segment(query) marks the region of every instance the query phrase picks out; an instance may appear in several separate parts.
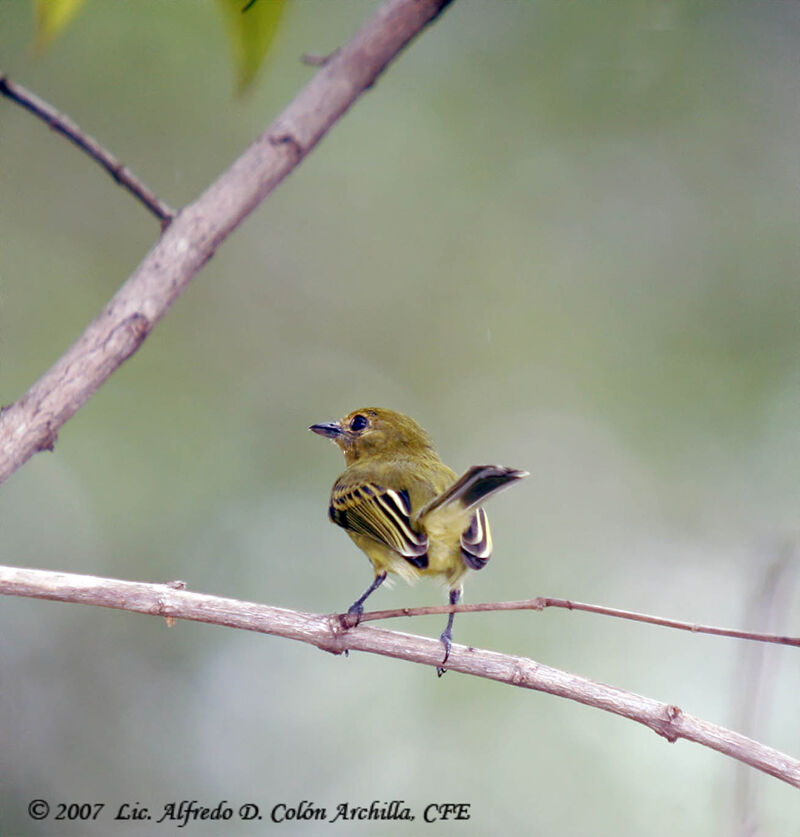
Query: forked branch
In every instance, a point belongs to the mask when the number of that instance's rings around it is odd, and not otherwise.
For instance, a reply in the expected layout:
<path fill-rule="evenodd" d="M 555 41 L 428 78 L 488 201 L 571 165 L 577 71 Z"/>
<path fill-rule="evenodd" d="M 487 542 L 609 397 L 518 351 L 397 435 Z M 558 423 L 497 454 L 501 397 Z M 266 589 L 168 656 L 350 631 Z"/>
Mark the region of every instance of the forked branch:
<path fill-rule="evenodd" d="M 361 29 L 322 67 L 269 128 L 195 201 L 176 216 L 141 264 L 67 352 L 18 400 L 0 413 L 0 483 L 38 451 L 52 449 L 60 428 L 140 345 L 187 285 L 225 239 L 310 152 L 334 124 L 373 83 L 409 41 L 440 14 L 451 0 L 386 0 Z"/>
<path fill-rule="evenodd" d="M 22 596 L 100 606 L 176 619 L 192 620 L 258 632 L 306 642 L 335 655 L 352 649 L 434 666 L 442 663 L 442 646 L 438 640 L 360 625 L 344 630 L 341 616 L 312 614 L 185 591 L 182 583 L 150 584 L 39 570 L 0 567 L 0 594 Z M 707 746 L 800 788 L 800 761 L 728 729 L 683 712 L 680 708 L 540 664 L 530 659 L 453 644 L 447 669 L 563 697 L 637 721 L 672 742 L 682 738 Z"/>

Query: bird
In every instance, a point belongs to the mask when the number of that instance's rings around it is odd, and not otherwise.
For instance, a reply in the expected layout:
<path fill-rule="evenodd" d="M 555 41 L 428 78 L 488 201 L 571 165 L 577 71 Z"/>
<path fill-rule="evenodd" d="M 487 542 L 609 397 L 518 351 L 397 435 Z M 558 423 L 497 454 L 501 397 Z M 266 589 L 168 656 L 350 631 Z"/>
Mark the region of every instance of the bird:
<path fill-rule="evenodd" d="M 347 610 L 351 625 L 358 623 L 366 600 L 392 573 L 411 583 L 423 575 L 441 581 L 448 590 L 451 606 L 461 601 L 464 578 L 470 570 L 482 570 L 492 555 L 492 540 L 487 514 L 481 506 L 489 497 L 529 475 L 526 471 L 495 465 L 475 465 L 459 476 L 441 460 L 429 435 L 416 421 L 401 413 L 381 407 L 362 407 L 338 420 L 310 425 L 310 430 L 334 442 L 344 454 L 346 469 L 333 483 L 328 512 L 330 521 L 343 528 L 372 564 L 375 576 L 371 584 Z M 447 625 L 440 637 L 445 653 L 437 672 L 442 676 L 451 650 L 454 613 L 450 612 Z"/>

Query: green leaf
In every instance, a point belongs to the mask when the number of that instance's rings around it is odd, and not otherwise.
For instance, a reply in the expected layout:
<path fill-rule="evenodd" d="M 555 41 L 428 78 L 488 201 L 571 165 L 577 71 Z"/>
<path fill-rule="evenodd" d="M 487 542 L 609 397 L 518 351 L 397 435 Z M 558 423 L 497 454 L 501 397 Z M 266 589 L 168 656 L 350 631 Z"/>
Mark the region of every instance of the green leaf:
<path fill-rule="evenodd" d="M 86 0 L 35 0 L 35 11 L 36 49 L 41 52 L 48 47 L 63 31 L 76 15 L 84 4 Z"/>
<path fill-rule="evenodd" d="M 237 77 L 237 89 L 239 93 L 243 92 L 253 80 L 275 36 L 279 22 L 288 0 L 216 0 L 224 16 L 233 51 Z"/>

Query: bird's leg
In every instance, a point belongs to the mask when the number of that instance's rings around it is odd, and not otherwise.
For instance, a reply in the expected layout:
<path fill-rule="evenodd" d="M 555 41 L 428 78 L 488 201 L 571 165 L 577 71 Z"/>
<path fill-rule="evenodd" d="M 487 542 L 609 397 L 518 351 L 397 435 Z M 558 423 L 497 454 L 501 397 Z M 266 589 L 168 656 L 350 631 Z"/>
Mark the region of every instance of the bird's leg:
<path fill-rule="evenodd" d="M 367 589 L 349 608 L 343 623 L 346 628 L 353 627 L 359 624 L 360 618 L 363 611 L 363 605 L 365 601 L 384 581 L 387 575 L 386 570 L 377 574 L 372 583 Z"/>
<path fill-rule="evenodd" d="M 445 650 L 444 658 L 441 665 L 437 667 L 437 674 L 440 678 L 447 670 L 444 666 L 448 660 L 452 643 L 452 630 L 455 613 L 451 612 L 448 619 L 447 626 L 440 636 L 440 638 Z M 461 597 L 462 591 L 459 587 L 451 590 L 449 594 L 449 601 L 451 605 L 457 604 Z"/>

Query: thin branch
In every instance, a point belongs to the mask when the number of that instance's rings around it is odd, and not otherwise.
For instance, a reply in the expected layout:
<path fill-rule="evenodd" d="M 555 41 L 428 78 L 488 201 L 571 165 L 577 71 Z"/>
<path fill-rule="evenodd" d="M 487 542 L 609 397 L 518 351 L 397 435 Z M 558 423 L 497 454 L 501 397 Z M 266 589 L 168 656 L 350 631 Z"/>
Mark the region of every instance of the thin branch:
<path fill-rule="evenodd" d="M 151 212 L 162 222 L 162 230 L 175 215 L 175 211 L 162 201 L 140 180 L 134 174 L 93 138 L 81 130 L 79 126 L 68 117 L 22 86 L 12 81 L 4 74 L 0 72 L 0 93 L 25 108 L 81 149 L 110 174 L 114 180 L 129 191 Z"/>
<path fill-rule="evenodd" d="M 753 632 L 711 626 L 664 618 L 647 614 L 550 597 L 539 597 L 527 600 L 404 608 L 366 612 L 360 616 L 359 622 L 401 617 L 455 613 L 531 610 L 540 611 L 550 607 L 576 610 L 610 616 L 693 632 L 800 647 L 800 638 Z"/>
<path fill-rule="evenodd" d="M 338 49 L 326 55 L 321 55 L 313 53 L 302 53 L 301 62 L 309 66 L 324 66 L 329 63 L 332 58 L 337 54 Z"/>
<path fill-rule="evenodd" d="M 318 615 L 185 591 L 182 582 L 151 584 L 23 568 L 0 567 L 0 594 L 30 597 L 106 607 L 157 616 L 216 624 L 303 641 L 336 655 L 353 649 L 433 666 L 442 664 L 442 647 L 438 640 L 364 626 L 344 629 L 339 614 Z M 672 742 L 682 738 L 707 746 L 800 788 L 800 761 L 737 733 L 683 712 L 680 708 L 552 668 L 529 659 L 455 644 L 451 649 L 447 669 L 563 697 L 637 721 Z"/>
<path fill-rule="evenodd" d="M 747 621 L 764 625 L 779 631 L 786 621 L 798 568 L 797 560 L 799 543 L 795 538 L 780 545 L 777 556 L 764 567 L 759 567 L 758 575 L 750 586 L 750 595 L 746 610 Z M 737 727 L 750 735 L 756 734 L 769 711 L 769 697 L 776 673 L 777 657 L 770 655 L 766 646 L 747 646 L 742 648 L 733 693 L 736 698 L 734 716 Z M 738 764 L 733 786 L 731 834 L 749 837 L 757 833 L 756 787 L 751 780 L 752 774 Z"/>
<path fill-rule="evenodd" d="M 0 483 L 37 452 L 53 448 L 58 430 L 138 347 L 195 275 L 227 237 L 310 152 L 334 124 L 375 81 L 406 44 L 438 16 L 451 0 L 386 0 L 351 40 L 317 73 L 273 123 L 193 204 L 180 211 L 142 263 L 73 345 L 23 397 L 0 413 Z"/>

